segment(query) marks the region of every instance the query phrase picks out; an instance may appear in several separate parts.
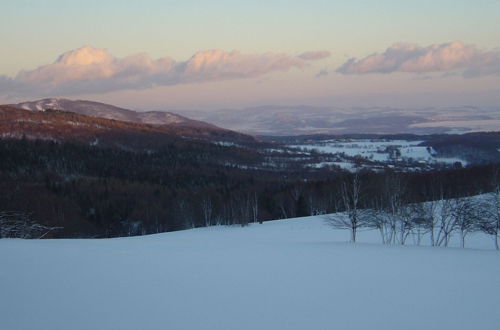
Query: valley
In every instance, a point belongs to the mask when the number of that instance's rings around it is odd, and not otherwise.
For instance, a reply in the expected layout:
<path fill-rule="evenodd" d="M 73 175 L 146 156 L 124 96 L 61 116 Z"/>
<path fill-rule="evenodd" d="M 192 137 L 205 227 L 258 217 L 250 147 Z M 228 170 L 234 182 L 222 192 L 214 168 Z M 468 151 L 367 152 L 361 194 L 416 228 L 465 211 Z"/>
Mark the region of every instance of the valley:
<path fill-rule="evenodd" d="M 500 330 L 500 0 L 394 1 L 326 0 L 260 1 L 195 0 L 0 1 L 0 9 L 0 325 L 3 330 Z"/>

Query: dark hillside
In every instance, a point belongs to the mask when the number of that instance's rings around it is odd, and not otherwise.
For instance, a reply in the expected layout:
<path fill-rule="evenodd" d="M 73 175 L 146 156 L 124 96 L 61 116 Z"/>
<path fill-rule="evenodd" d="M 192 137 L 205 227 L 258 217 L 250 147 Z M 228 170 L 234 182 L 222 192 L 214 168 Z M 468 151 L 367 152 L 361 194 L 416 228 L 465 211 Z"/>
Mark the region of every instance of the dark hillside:
<path fill-rule="evenodd" d="M 200 139 L 211 141 L 223 141 L 247 143 L 255 143 L 255 138 L 239 133 L 217 128 L 163 125 L 161 126 L 93 117 L 57 110 L 34 112 L 20 109 L 9 106 L 0 106 L 0 137 L 19 138 L 24 137 L 30 139 L 81 141 L 81 142 L 120 147 L 127 149 L 138 149 L 155 148 L 183 138 Z"/>

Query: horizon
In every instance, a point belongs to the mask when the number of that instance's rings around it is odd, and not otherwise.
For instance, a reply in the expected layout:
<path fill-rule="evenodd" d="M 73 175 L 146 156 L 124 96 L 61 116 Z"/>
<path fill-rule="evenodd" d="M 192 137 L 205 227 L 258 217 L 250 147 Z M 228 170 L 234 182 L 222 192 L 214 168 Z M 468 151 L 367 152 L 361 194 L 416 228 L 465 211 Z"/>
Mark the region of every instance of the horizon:
<path fill-rule="evenodd" d="M 44 98 L 21 99 L 17 102 L 9 103 L 4 105 L 17 105 L 27 103 L 34 103 L 46 100 L 49 101 L 53 100 L 62 101 L 62 100 L 74 102 L 90 102 L 103 104 L 137 112 L 174 112 L 178 110 L 179 114 L 195 112 L 204 113 L 211 113 L 215 111 L 232 111 L 230 110 L 240 111 L 258 109 L 258 110 L 273 109 L 285 109 L 296 110 L 303 108 L 322 110 L 371 110 L 375 109 L 394 110 L 424 110 L 455 109 L 464 109 L 468 108 L 475 109 L 500 109 L 500 105 L 481 106 L 472 104 L 446 105 L 415 105 L 411 106 L 383 105 L 319 105 L 300 103 L 293 104 L 279 103 L 272 104 L 272 103 L 265 104 L 265 103 L 255 105 L 218 107 L 210 109 L 201 107 L 197 108 L 196 107 L 180 109 L 169 108 L 169 109 L 154 106 L 150 107 L 135 107 L 102 101 L 96 99 L 92 99 L 65 97 L 42 97 Z"/>
<path fill-rule="evenodd" d="M 500 31 L 495 13 L 500 10 L 500 1 L 425 1 L 415 5 L 386 0 L 378 4 L 364 4 L 360 1 L 349 2 L 316 0 L 307 4 L 300 1 L 236 4 L 221 0 L 208 3 L 197 1 L 145 1 L 122 4 L 116 1 L 88 2 L 83 6 L 77 2 L 53 0 L 42 3 L 34 1 L 8 1 L 0 4 L 6 18 L 0 24 L 4 50 L 0 56 L 0 103 L 14 103 L 52 97 L 98 101 L 128 108 L 144 110 L 212 110 L 226 108 L 245 108 L 264 105 L 350 107 L 443 107 L 466 106 L 490 107 L 500 105 Z"/>

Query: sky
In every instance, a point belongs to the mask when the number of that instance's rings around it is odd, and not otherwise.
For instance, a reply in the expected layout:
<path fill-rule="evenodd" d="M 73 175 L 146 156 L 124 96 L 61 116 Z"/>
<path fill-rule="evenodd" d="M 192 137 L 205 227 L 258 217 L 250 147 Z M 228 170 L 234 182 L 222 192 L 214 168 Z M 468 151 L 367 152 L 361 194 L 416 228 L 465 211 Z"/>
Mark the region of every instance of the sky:
<path fill-rule="evenodd" d="M 95 100 L 138 109 L 211 109 L 254 106 L 268 104 L 286 105 L 375 106 L 453 106 L 462 105 L 495 106 L 500 104 L 500 0 L 377 1 L 293 0 L 285 1 L 173 0 L 111 1 L 1 0 L 0 5 L 2 16 L 0 23 L 0 103 L 10 103 L 47 97 L 60 97 Z"/>

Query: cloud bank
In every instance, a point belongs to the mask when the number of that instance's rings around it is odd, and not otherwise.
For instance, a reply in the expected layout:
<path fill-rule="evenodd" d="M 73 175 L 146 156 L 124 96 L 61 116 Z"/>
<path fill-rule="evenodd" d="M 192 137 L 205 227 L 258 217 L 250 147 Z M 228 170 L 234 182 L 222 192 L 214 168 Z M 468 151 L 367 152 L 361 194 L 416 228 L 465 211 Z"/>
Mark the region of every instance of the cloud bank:
<path fill-rule="evenodd" d="M 464 77 L 469 78 L 486 75 L 500 75 L 500 51 L 481 51 L 473 45 L 467 45 L 459 41 L 449 43 L 437 44 L 424 47 L 414 44 L 398 43 L 390 47 L 382 54 L 373 54 L 361 59 L 351 58 L 335 71 L 342 74 L 357 74 L 380 73 L 405 72 L 418 73 L 441 72 L 460 72 Z"/>
<path fill-rule="evenodd" d="M 0 76 L 0 94 L 17 96 L 30 95 L 65 95 L 91 93 L 100 93 L 128 89 L 146 89 L 156 86 L 171 85 L 187 83 L 258 77 L 272 72 L 287 71 L 293 68 L 301 68 L 306 66 L 308 62 L 328 57 L 331 53 L 324 51 L 306 52 L 296 56 L 278 53 L 244 54 L 238 51 L 211 50 L 199 51 L 186 61 L 177 62 L 169 57 L 154 59 L 145 54 L 139 54 L 121 58 L 115 57 L 105 50 L 87 46 L 61 54 L 54 63 L 42 66 L 34 70 L 22 71 L 15 77 Z"/>

